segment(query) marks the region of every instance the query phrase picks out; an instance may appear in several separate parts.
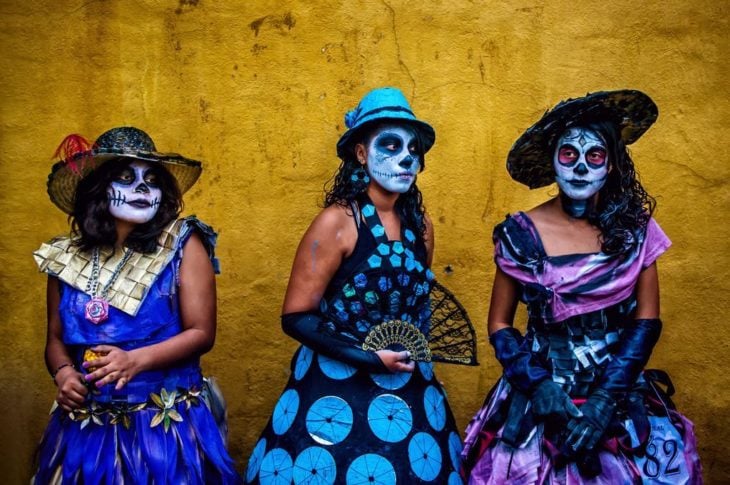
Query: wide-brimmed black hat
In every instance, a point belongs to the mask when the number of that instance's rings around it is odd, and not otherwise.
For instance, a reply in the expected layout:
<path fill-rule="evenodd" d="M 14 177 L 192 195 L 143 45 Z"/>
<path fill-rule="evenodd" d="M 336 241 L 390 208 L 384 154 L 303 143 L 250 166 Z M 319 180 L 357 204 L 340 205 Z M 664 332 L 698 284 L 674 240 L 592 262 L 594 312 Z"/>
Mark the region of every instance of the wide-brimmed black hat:
<path fill-rule="evenodd" d="M 507 170 L 513 179 L 533 189 L 549 185 L 555 180 L 553 165 L 553 149 L 557 139 L 568 128 L 600 121 L 615 122 L 624 144 L 631 144 L 641 137 L 656 120 L 658 116 L 658 108 L 649 96 L 638 90 L 618 90 L 590 93 L 583 97 L 562 101 L 551 110 L 547 111 L 539 121 L 525 131 L 514 144 L 509 153 L 507 160 Z"/>
<path fill-rule="evenodd" d="M 73 212 L 75 191 L 80 180 L 107 161 L 120 158 L 126 158 L 161 164 L 176 180 L 181 193 L 184 193 L 194 185 L 202 171 L 201 162 L 186 158 L 176 153 L 161 153 L 156 151 L 155 144 L 147 133 L 135 127 L 118 127 L 109 130 L 99 136 L 93 145 L 81 136 L 75 134 L 67 136 L 53 155 L 61 159 L 53 166 L 47 182 L 47 190 L 52 202 L 67 214 Z"/>

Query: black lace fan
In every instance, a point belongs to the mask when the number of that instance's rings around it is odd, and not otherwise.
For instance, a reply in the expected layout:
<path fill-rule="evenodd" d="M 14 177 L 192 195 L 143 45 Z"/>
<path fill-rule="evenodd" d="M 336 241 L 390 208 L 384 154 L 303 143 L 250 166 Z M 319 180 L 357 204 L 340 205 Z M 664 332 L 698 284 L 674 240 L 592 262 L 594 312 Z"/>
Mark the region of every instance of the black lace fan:
<path fill-rule="evenodd" d="M 417 326 L 407 321 L 397 319 L 384 322 L 369 329 L 361 348 L 373 351 L 387 348 L 393 350 L 409 350 L 413 360 L 430 362 L 430 361 L 477 366 L 476 334 L 466 311 L 450 291 L 436 281 L 432 281 L 429 296 L 429 308 L 420 315 L 421 325 Z M 421 332 L 418 327 L 428 328 L 426 333 Z"/>

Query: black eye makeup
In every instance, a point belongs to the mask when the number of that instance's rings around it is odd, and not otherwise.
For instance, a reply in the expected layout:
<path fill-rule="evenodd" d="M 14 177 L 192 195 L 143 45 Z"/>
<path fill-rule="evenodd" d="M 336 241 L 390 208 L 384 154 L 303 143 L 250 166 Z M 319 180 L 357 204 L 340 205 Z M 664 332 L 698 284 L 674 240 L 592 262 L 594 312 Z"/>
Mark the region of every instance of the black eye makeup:
<path fill-rule="evenodd" d="M 159 178 L 155 170 L 149 169 L 143 174 L 143 179 L 146 184 L 151 187 L 158 187 L 159 183 Z"/>
<path fill-rule="evenodd" d="M 381 150 L 389 152 L 399 152 L 403 144 L 401 138 L 394 135 L 389 134 L 385 134 L 379 138 L 376 142 L 376 147 Z"/>
<path fill-rule="evenodd" d="M 126 185 L 128 185 L 134 182 L 135 178 L 134 170 L 130 166 L 123 169 L 114 177 L 114 181 Z"/>

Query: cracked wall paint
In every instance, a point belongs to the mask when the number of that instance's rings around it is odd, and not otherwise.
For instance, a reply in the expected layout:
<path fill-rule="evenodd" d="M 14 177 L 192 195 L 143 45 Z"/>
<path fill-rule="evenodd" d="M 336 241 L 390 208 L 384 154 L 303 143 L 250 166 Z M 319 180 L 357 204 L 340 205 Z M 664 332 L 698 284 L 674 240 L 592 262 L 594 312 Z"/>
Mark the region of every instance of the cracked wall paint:
<path fill-rule="evenodd" d="M 675 244 L 659 262 L 665 329 L 650 365 L 668 370 L 676 383 L 678 407 L 695 421 L 708 483 L 730 483 L 730 460 L 724 450 L 730 441 L 727 363 L 730 329 L 724 322 L 730 292 L 729 247 L 730 168 L 719 142 L 727 138 L 726 2 L 669 0 L 638 5 L 630 0 L 571 2 L 560 0 L 538 5 L 531 0 L 407 2 L 403 0 L 365 2 L 268 0 L 213 2 L 200 0 L 76 1 L 31 0 L 0 3 L 4 27 L 0 33 L 2 72 L 0 206 L 7 228 L 0 242 L 0 290 L 5 336 L 0 384 L 6 395 L 0 406 L 0 473 L 10 483 L 28 482 L 32 456 L 55 391 L 43 367 L 44 283 L 29 255 L 41 242 L 65 230 L 67 221 L 48 200 L 44 190 L 53 151 L 64 136 L 75 131 L 93 139 L 108 128 L 130 123 L 148 131 L 160 147 L 202 159 L 205 167 L 200 183 L 186 195 L 186 209 L 220 230 L 219 327 L 216 348 L 202 360 L 206 372 L 218 377 L 229 405 L 230 448 L 241 469 L 289 374 L 288 363 L 296 344 L 280 331 L 279 314 L 292 260 L 301 235 L 318 210 L 322 187 L 338 166 L 334 145 L 344 129 L 343 116 L 372 86 L 393 85 L 403 88 L 416 112 L 435 127 L 438 136 L 419 181 L 436 230 L 435 273 L 464 303 L 478 330 L 481 367 L 438 369 L 462 430 L 501 371 L 486 341 L 485 321 L 493 272 L 491 229 L 506 213 L 534 206 L 557 189 L 529 191 L 508 179 L 505 156 L 518 135 L 561 99 L 600 89 L 636 88 L 648 92 L 660 107 L 659 121 L 631 148 L 644 184 L 658 199 L 657 219 Z"/>

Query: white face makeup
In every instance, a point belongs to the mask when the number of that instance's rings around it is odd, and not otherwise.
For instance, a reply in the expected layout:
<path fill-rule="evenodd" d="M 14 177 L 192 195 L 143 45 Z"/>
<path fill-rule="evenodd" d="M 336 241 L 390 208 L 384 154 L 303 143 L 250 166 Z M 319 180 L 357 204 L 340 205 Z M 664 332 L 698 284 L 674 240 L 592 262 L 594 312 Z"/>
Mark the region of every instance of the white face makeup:
<path fill-rule="evenodd" d="M 416 133 L 410 128 L 402 125 L 384 125 L 375 130 L 367 146 L 367 161 L 366 168 L 370 177 L 382 187 L 390 192 L 405 193 L 415 181 L 421 166 L 421 158 L 417 151 Z"/>
<path fill-rule="evenodd" d="M 608 172 L 608 155 L 605 142 L 601 138 L 599 134 L 587 128 L 576 127 L 567 129 L 560 138 L 557 144 L 553 163 L 557 182 L 564 195 L 571 199 L 582 201 L 589 199 L 601 189 L 606 180 Z"/>
<path fill-rule="evenodd" d="M 138 161 L 133 161 L 126 166 L 110 184 L 107 190 L 109 201 L 109 213 L 117 219 L 138 224 L 146 223 L 154 217 L 159 208 L 161 197 L 161 190 L 158 185 L 158 180 L 149 163 Z"/>

